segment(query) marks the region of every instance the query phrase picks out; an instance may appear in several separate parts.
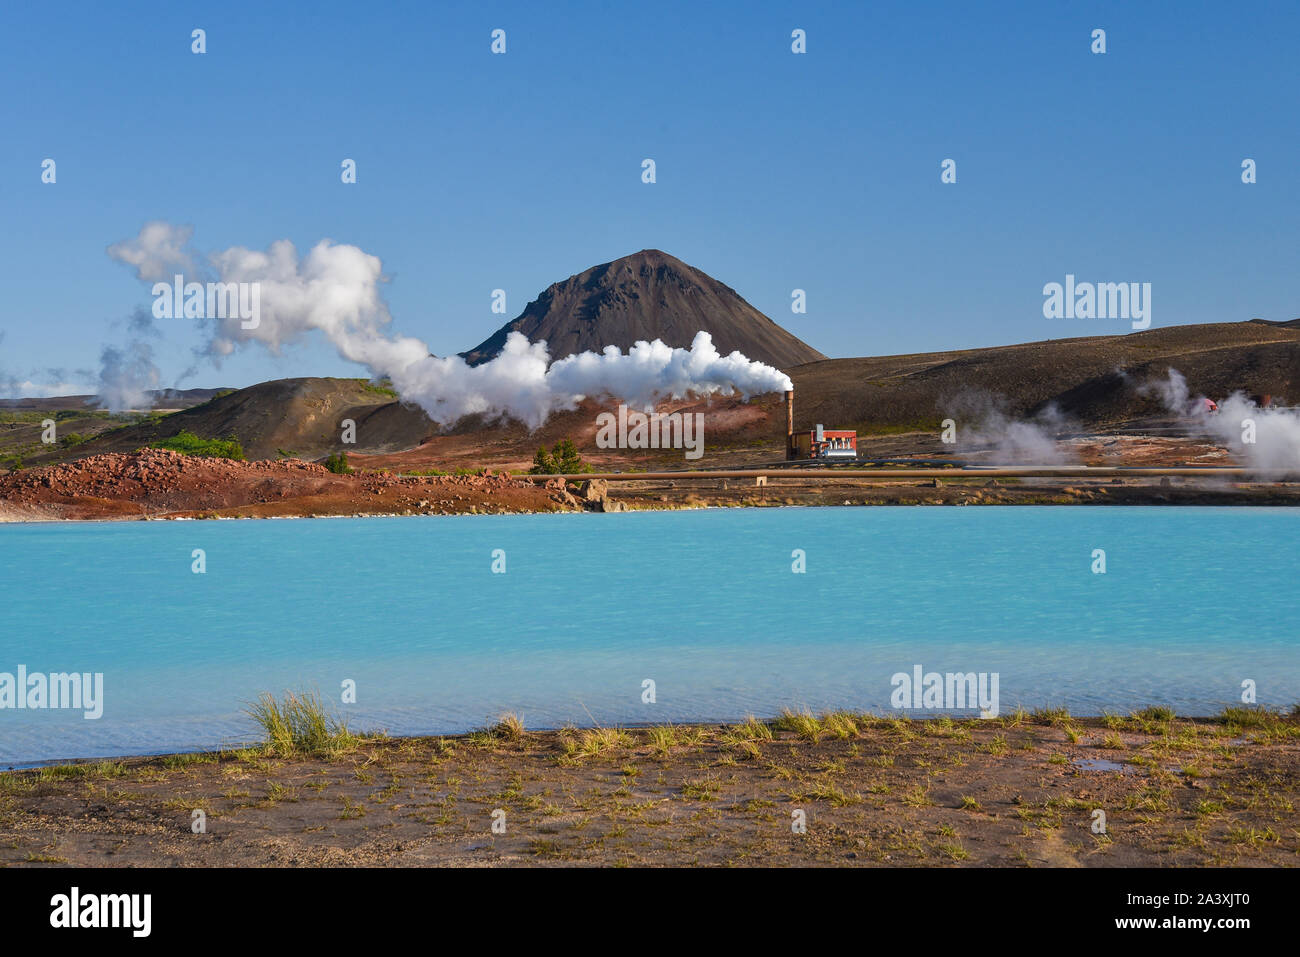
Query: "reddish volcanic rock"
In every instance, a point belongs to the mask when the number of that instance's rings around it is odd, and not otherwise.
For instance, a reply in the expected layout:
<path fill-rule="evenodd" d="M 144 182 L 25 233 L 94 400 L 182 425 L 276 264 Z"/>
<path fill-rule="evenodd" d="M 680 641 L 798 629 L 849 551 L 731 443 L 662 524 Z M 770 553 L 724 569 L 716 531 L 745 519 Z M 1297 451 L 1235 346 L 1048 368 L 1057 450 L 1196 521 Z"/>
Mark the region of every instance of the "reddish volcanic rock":
<path fill-rule="evenodd" d="M 180 517 L 441 513 L 471 511 L 547 511 L 575 507 L 554 491 L 500 473 L 477 476 L 402 476 L 380 473 L 334 474 L 320 464 L 294 459 L 239 462 L 216 458 L 194 457 L 167 450 L 144 449 L 137 452 L 103 454 L 68 463 L 0 475 L 0 520 Z M 467 494 L 450 495 L 453 489 Z"/>

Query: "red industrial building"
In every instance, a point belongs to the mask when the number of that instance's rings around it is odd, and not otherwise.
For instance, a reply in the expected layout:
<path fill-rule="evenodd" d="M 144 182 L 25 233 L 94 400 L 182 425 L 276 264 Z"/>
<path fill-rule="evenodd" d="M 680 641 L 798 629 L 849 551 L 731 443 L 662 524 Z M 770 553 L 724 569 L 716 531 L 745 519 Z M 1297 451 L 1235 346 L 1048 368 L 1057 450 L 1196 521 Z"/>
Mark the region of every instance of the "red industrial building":
<path fill-rule="evenodd" d="M 838 458 L 855 459 L 857 455 L 856 441 L 857 436 L 855 431 L 836 430 L 825 430 L 822 425 L 817 425 L 815 429 L 793 433 L 791 437 L 791 459 L 834 459 Z"/>
<path fill-rule="evenodd" d="M 785 396 L 787 415 L 787 460 L 838 459 L 857 459 L 857 431 L 845 430 L 827 430 L 820 423 L 811 430 L 795 432 L 793 428 L 793 391 L 786 391 Z"/>

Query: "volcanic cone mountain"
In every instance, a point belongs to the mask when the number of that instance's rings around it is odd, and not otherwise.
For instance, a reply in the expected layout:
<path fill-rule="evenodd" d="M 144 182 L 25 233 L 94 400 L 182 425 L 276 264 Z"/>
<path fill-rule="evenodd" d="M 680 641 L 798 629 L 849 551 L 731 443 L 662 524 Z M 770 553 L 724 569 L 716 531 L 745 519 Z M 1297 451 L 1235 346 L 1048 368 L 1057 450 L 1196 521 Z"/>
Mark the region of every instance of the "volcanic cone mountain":
<path fill-rule="evenodd" d="M 509 331 L 520 331 L 532 342 L 546 340 L 552 359 L 590 350 L 598 352 L 611 344 L 625 351 L 637 341 L 660 339 L 669 346 L 688 348 L 699 331 L 709 332 L 718 351 L 725 354 L 738 350 L 749 358 L 783 369 L 827 358 L 774 322 L 724 284 L 660 250 L 646 250 L 588 269 L 548 288 L 516 318 L 463 356 L 473 366 L 491 359 L 502 350 Z"/>

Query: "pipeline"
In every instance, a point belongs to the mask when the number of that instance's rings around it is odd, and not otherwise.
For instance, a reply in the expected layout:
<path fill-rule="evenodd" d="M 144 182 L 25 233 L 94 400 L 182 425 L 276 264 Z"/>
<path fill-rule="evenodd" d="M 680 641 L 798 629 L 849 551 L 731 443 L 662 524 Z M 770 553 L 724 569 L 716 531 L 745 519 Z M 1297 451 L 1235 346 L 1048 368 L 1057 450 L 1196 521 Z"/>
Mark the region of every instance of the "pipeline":
<path fill-rule="evenodd" d="M 555 475 L 519 475 L 520 479 L 543 482 L 558 478 L 577 482 L 590 480 L 623 481 L 753 478 L 792 478 L 811 479 L 821 482 L 849 482 L 870 479 L 881 480 L 987 478 L 1057 478 L 1218 477 L 1265 481 L 1300 480 L 1300 475 L 1288 470 L 1255 470 L 1238 467 L 1134 467 L 1048 466 L 1044 467 L 989 467 L 906 469 L 867 469 L 837 468 L 833 470 L 780 467 L 775 468 L 697 471 L 623 472 Z"/>

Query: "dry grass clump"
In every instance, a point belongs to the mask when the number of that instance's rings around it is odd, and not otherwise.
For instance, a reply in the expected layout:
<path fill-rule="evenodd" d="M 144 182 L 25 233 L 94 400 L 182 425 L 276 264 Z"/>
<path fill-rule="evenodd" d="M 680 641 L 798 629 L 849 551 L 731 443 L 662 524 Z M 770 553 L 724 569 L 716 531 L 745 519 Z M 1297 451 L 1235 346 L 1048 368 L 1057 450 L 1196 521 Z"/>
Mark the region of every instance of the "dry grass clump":
<path fill-rule="evenodd" d="M 266 746 L 271 752 L 281 756 L 302 755 L 333 755 L 356 748 L 359 738 L 347 728 L 343 721 L 327 713 L 317 693 L 296 693 L 287 691 L 282 702 L 269 693 L 264 693 L 246 712 L 261 726 L 267 737 Z"/>

